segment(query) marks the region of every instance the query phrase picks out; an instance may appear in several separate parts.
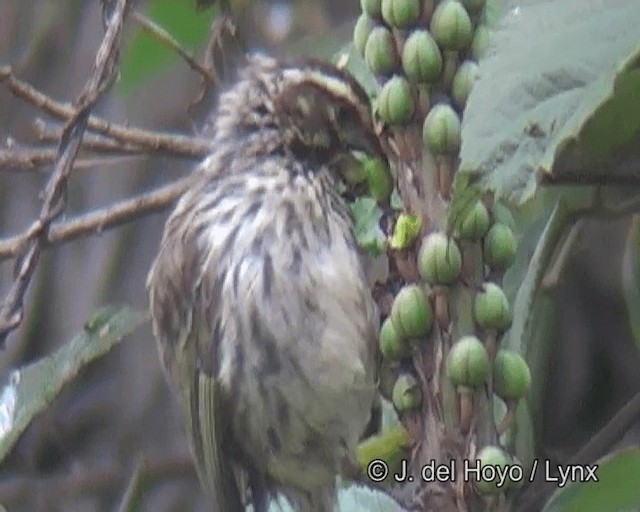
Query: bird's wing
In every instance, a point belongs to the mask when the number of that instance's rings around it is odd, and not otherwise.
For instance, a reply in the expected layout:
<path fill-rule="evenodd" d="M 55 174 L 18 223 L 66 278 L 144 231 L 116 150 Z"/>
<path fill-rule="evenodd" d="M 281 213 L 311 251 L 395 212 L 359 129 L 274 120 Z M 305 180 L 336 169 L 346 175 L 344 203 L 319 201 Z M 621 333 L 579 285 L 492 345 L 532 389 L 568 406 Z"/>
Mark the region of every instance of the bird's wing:
<path fill-rule="evenodd" d="M 212 339 L 215 334 L 211 327 L 220 313 L 217 306 L 218 298 L 207 293 L 207 300 L 204 304 L 198 283 L 202 256 L 197 245 L 197 237 L 189 218 L 183 218 L 190 212 L 177 210 L 168 223 L 161 249 L 149 275 L 148 284 L 154 332 L 168 379 L 178 393 L 182 409 L 185 428 L 189 437 L 198 475 L 215 511 L 243 512 L 244 508 L 238 481 L 230 460 L 222 451 L 229 445 L 228 423 L 219 382 L 212 366 L 213 355 L 203 358 L 201 353 L 204 347 L 215 350 L 216 340 Z"/>

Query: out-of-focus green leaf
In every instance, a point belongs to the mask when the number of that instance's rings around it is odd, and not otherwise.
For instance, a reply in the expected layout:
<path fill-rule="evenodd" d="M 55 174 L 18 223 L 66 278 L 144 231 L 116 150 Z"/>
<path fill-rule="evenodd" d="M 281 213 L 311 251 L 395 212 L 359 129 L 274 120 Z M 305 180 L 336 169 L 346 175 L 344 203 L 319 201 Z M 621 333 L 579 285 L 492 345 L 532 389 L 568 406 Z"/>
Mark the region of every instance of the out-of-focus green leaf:
<path fill-rule="evenodd" d="M 632 219 L 627 238 L 622 267 L 622 274 L 623 292 L 627 310 L 627 316 L 636 346 L 640 349 L 640 216 L 635 215 Z"/>
<path fill-rule="evenodd" d="M 204 11 L 196 11 L 193 0 L 153 0 L 147 4 L 145 13 L 151 20 L 162 27 L 168 32 L 187 50 L 193 51 L 206 42 L 211 23 L 218 11 L 218 7 Z M 135 24 L 135 30 L 125 47 L 121 59 L 121 78 L 117 85 L 119 92 L 125 93 L 145 79 L 179 59 L 175 52 L 164 46 Z M 185 63 L 184 71 L 188 74 L 189 70 Z"/>
<path fill-rule="evenodd" d="M 480 63 L 480 75 L 467 102 L 463 123 L 460 173 L 469 174 L 471 183 L 483 190 L 491 190 L 517 203 L 524 203 L 535 191 L 539 177 L 560 178 L 563 172 L 587 181 L 597 176 L 606 178 L 614 169 L 622 174 L 634 171 L 629 160 L 640 157 L 640 102 L 637 95 L 640 85 L 640 41 L 637 36 L 640 25 L 640 11 L 636 0 L 508 0 L 508 13 L 494 30 L 488 55 Z"/>
<path fill-rule="evenodd" d="M 563 488 L 558 489 L 543 509 L 543 512 L 627 512 L 637 511 L 640 507 L 640 454 L 640 448 L 632 448 L 615 453 L 600 460 L 597 464 L 596 474 L 598 481 L 581 481 L 571 482 Z"/>
<path fill-rule="evenodd" d="M 382 216 L 382 211 L 379 207 L 374 199 L 369 197 L 358 198 L 349 205 L 354 221 L 354 234 L 359 246 L 374 256 L 380 255 L 384 248 L 385 236 L 379 226 L 379 222 Z"/>
<path fill-rule="evenodd" d="M 147 315 L 142 313 L 133 311 L 126 307 L 106 307 L 93 314 L 85 326 L 85 330 L 52 355 L 12 372 L 9 377 L 9 381 L 2 390 L 0 396 L 0 461 L 4 459 L 33 418 L 53 401 L 65 384 L 73 380 L 82 369 L 94 360 L 104 355 L 125 336 L 129 334 L 146 321 Z"/>

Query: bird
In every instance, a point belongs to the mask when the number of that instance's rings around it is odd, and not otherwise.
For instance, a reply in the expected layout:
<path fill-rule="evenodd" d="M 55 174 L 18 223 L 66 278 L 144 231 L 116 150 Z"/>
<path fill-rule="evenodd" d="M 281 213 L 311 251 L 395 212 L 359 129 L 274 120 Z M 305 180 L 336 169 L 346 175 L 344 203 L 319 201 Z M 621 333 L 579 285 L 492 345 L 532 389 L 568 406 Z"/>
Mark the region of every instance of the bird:
<path fill-rule="evenodd" d="M 213 512 L 241 512 L 251 503 L 255 512 L 266 512 L 271 499 L 283 497 L 296 512 L 332 512 L 337 499 L 336 475 L 347 474 L 356 465 L 355 448 L 370 420 L 377 398 L 377 337 L 380 319 L 353 230 L 353 221 L 346 199 L 338 190 L 342 172 L 353 155 L 382 155 L 367 95 L 350 74 L 332 65 L 311 59 L 278 59 L 264 55 L 249 55 L 234 84 L 221 93 L 212 119 L 211 152 L 194 170 L 192 185 L 180 198 L 165 224 L 159 250 L 147 277 L 152 328 L 167 380 L 177 395 L 197 472 Z"/>

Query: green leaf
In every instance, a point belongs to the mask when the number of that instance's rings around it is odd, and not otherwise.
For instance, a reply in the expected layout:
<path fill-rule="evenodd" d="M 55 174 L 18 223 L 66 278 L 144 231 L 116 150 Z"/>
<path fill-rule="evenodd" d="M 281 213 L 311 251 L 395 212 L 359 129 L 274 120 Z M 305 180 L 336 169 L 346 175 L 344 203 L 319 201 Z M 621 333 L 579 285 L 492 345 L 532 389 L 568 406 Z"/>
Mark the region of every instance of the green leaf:
<path fill-rule="evenodd" d="M 620 451 L 601 460 L 597 464 L 596 474 L 598 481 L 571 482 L 565 487 L 558 489 L 545 506 L 542 512 L 569 512 L 636 511 L 640 506 L 640 453 L 640 448 L 637 447 Z"/>
<path fill-rule="evenodd" d="M 193 0 L 154 0 L 148 3 L 145 15 L 168 32 L 186 49 L 193 52 L 200 46 L 206 42 L 212 20 L 218 11 L 218 7 L 205 11 L 196 11 L 193 7 Z M 135 30 L 124 48 L 120 64 L 121 77 L 117 85 L 119 92 L 126 93 L 132 88 L 157 72 L 167 68 L 170 64 L 180 59 L 176 53 L 160 43 L 138 26 L 134 24 Z M 185 65 L 185 74 L 189 70 Z"/>
<path fill-rule="evenodd" d="M 400 250 L 407 248 L 415 239 L 418 234 L 419 234 L 421 226 L 421 219 L 418 217 L 413 215 L 401 214 L 398 218 L 394 227 L 394 231 L 390 241 L 390 245 L 393 249 Z"/>
<path fill-rule="evenodd" d="M 36 415 L 45 409 L 57 396 L 65 384 L 73 380 L 84 367 L 94 360 L 108 353 L 111 348 L 146 321 L 148 315 L 133 311 L 126 307 L 106 307 L 94 313 L 85 326 L 85 330 L 52 355 L 12 372 L 9 381 L 0 394 L 0 461 L 4 459 L 23 432 Z"/>
<path fill-rule="evenodd" d="M 640 156 L 640 101 L 636 98 L 640 85 L 640 43 L 637 36 L 640 17 L 637 0 L 618 0 L 607 2 L 596 0 L 510 0 L 508 13 L 492 34 L 492 45 L 487 57 L 480 62 L 480 75 L 467 102 L 463 123 L 460 173 L 469 174 L 471 182 L 484 190 L 491 190 L 517 203 L 524 203 L 535 192 L 538 178 L 566 179 L 569 175 L 584 181 L 607 177 L 614 168 L 623 174 L 634 170 L 628 158 Z"/>
<path fill-rule="evenodd" d="M 369 197 L 356 198 L 349 206 L 354 222 L 354 235 L 359 246 L 374 256 L 381 254 L 384 248 L 385 236 L 379 226 L 379 222 L 382 216 L 382 211 L 378 206 L 375 200 Z"/>
<path fill-rule="evenodd" d="M 627 310 L 627 316 L 636 346 L 640 349 L 640 216 L 635 215 L 632 219 L 628 234 L 623 258 L 622 269 L 623 294 Z"/>
<path fill-rule="evenodd" d="M 363 474 L 367 474 L 367 469 L 369 465 L 375 461 L 381 460 L 385 462 L 390 472 L 389 477 L 394 472 L 399 470 L 401 461 L 409 456 L 408 451 L 410 447 L 410 439 L 408 433 L 400 424 L 385 431 L 378 435 L 371 437 L 360 443 L 357 449 L 358 462 Z"/>

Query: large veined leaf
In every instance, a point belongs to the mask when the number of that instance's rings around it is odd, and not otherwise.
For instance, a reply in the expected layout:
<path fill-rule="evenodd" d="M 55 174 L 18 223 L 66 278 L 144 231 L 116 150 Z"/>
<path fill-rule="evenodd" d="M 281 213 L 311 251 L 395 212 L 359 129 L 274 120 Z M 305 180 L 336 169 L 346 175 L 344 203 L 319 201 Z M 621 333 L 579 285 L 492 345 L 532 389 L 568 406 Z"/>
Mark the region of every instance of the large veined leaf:
<path fill-rule="evenodd" d="M 388 496 L 380 491 L 359 485 L 355 484 L 338 490 L 338 500 L 336 512 L 406 512 L 397 503 Z M 271 502 L 269 508 L 269 512 L 294 512 L 290 505 L 282 498 Z"/>
<path fill-rule="evenodd" d="M 640 157 L 640 14 L 638 0 L 510 0 L 507 4 L 507 13 L 494 29 L 488 54 L 480 63 L 480 74 L 467 103 L 463 122 L 460 172 L 469 174 L 471 182 L 485 190 L 491 190 L 517 203 L 523 203 L 535 192 L 538 181 L 601 182 L 628 176 Z"/>
<path fill-rule="evenodd" d="M 104 355 L 126 335 L 130 333 L 146 321 L 148 315 L 132 311 L 128 308 L 108 307 L 96 312 L 88 321 L 83 332 L 66 345 L 50 356 L 12 372 L 5 386 L 0 392 L 0 462 L 5 457 L 36 414 L 44 410 L 57 396 L 65 384 L 73 380 L 82 369 L 92 361 Z"/>
<path fill-rule="evenodd" d="M 635 511 L 640 508 L 640 461 L 640 449 L 634 448 L 621 451 L 598 461 L 595 473 L 598 481 L 594 481 L 586 471 L 582 472 L 584 477 L 582 479 L 575 477 L 573 481 L 556 492 L 544 508 L 542 512 L 574 512 Z M 577 476 L 581 473 L 579 465 Z"/>

